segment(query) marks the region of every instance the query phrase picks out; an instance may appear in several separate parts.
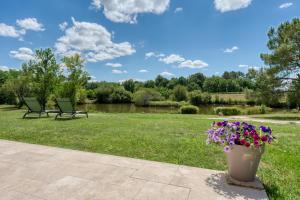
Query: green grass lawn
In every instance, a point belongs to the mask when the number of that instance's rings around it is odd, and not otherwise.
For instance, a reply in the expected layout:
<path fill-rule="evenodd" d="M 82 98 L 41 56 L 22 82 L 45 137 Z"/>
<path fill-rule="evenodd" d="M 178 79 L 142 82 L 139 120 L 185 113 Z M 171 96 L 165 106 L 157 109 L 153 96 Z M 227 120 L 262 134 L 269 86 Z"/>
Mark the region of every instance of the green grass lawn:
<path fill-rule="evenodd" d="M 154 114 L 129 114 L 91 113 L 89 119 L 83 118 L 72 120 L 59 120 L 55 121 L 53 117 L 49 118 L 33 119 L 21 119 L 25 110 L 20 110 L 12 109 L 6 106 L 0 106 L 0 138 L 10 140 L 61 147 L 66 148 L 124 156 L 199 167 L 220 170 L 226 170 L 226 163 L 222 148 L 212 145 L 207 146 L 205 142 L 206 138 L 205 131 L 209 128 L 212 120 L 206 119 L 213 116 L 203 115 Z M 268 146 L 262 160 L 258 174 L 265 185 L 268 194 L 271 199 L 297 199 L 300 195 L 300 125 L 278 125 L 270 124 L 274 132 L 278 139 L 278 142 Z"/>

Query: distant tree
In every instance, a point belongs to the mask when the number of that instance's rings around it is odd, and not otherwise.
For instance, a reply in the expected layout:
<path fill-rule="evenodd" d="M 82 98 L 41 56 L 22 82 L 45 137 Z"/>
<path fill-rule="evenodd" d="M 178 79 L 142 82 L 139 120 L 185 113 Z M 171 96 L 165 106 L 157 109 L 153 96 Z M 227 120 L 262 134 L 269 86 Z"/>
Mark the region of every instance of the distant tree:
<path fill-rule="evenodd" d="M 183 86 L 187 86 L 188 82 L 186 78 L 182 76 L 181 75 L 178 79 L 177 85 L 178 84 Z"/>
<path fill-rule="evenodd" d="M 155 80 L 155 83 L 156 87 L 166 87 L 169 81 L 167 81 L 169 80 L 160 75 L 158 75 Z"/>
<path fill-rule="evenodd" d="M 64 87 L 63 94 L 65 97 L 69 97 L 74 105 L 75 105 L 78 99 L 80 99 L 78 95 L 82 93 L 82 91 L 85 87 L 89 79 L 89 74 L 85 71 L 84 66 L 84 60 L 82 59 L 81 58 L 79 54 L 76 54 L 72 56 L 67 56 L 62 59 L 63 63 L 66 68 L 66 74 L 67 72 L 66 78 L 66 82 L 64 83 Z"/>
<path fill-rule="evenodd" d="M 154 88 L 155 86 L 155 81 L 151 80 L 149 80 L 145 82 L 144 85 L 145 88 Z"/>
<path fill-rule="evenodd" d="M 197 73 L 190 75 L 188 78 L 188 85 L 189 91 L 195 90 L 199 90 L 203 89 L 203 85 L 206 77 L 205 76 L 203 73 Z"/>
<path fill-rule="evenodd" d="M 35 55 L 35 59 L 30 61 L 22 66 L 23 72 L 28 76 L 30 76 L 31 82 L 32 80 L 33 90 L 35 94 L 38 98 L 43 108 L 45 108 L 47 101 L 49 97 L 53 92 L 59 82 L 60 70 L 59 71 L 60 68 L 56 61 L 55 56 L 50 48 L 46 48 L 48 49 L 42 49 L 36 50 Z"/>
<path fill-rule="evenodd" d="M 237 79 L 243 77 L 244 77 L 244 73 L 237 71 L 239 72 L 231 71 L 232 72 L 225 71 L 222 76 L 224 79 Z"/>
<path fill-rule="evenodd" d="M 125 90 L 131 92 L 132 94 L 135 90 L 135 84 L 134 80 L 130 79 L 129 80 L 125 80 L 122 84 Z"/>

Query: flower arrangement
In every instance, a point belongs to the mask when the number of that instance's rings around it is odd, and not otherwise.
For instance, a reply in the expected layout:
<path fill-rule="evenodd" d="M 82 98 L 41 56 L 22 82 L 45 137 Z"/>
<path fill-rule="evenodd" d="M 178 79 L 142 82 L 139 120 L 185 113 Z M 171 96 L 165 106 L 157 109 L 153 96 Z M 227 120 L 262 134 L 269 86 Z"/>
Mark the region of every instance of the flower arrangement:
<path fill-rule="evenodd" d="M 230 151 L 230 147 L 234 145 L 243 145 L 250 148 L 250 147 L 259 148 L 263 147 L 266 143 L 270 143 L 276 138 L 272 135 L 272 131 L 270 127 L 260 126 L 258 129 L 254 126 L 245 122 L 233 122 L 224 121 L 220 122 L 213 122 L 211 128 L 207 131 L 208 135 L 207 144 L 214 143 L 224 146 L 224 151 L 226 152 Z"/>

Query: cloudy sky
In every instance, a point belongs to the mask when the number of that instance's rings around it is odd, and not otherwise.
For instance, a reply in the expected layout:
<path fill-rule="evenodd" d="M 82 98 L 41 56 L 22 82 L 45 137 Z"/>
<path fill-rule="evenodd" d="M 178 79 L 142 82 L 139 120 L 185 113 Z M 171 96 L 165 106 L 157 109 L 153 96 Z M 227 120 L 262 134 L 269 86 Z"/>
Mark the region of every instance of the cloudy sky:
<path fill-rule="evenodd" d="M 169 78 L 175 76 L 187 76 L 192 73 L 201 72 L 207 75 L 220 74 L 226 70 L 237 70 L 246 71 L 248 67 L 259 67 L 263 66 L 258 54 L 267 51 L 266 45 L 267 39 L 267 30 L 272 26 L 276 26 L 281 22 L 300 16 L 300 6 L 299 1 L 293 0 L 193 0 L 186 1 L 182 0 L 55 0 L 48 1 L 33 0 L 1 0 L 0 5 L 0 68 L 4 69 L 13 68 L 20 68 L 21 64 L 33 58 L 35 49 L 51 47 L 59 60 L 65 55 L 80 53 L 85 59 L 88 72 L 97 80 L 117 81 L 132 78 L 138 80 L 152 79 L 159 74 Z"/>

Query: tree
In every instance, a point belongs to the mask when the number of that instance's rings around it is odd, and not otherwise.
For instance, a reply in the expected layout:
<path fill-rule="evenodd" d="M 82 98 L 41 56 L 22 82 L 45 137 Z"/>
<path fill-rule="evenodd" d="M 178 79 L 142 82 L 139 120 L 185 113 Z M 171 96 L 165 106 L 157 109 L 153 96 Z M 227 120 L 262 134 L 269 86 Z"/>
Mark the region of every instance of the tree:
<path fill-rule="evenodd" d="M 254 92 L 254 94 L 256 97 L 256 102 L 260 104 L 264 104 L 270 106 L 276 106 L 279 102 L 281 98 L 283 95 L 282 89 L 280 88 L 282 81 L 278 79 L 275 79 L 274 74 L 269 73 L 268 70 L 262 69 L 261 69 L 258 75 L 256 80 L 256 84 Z"/>
<path fill-rule="evenodd" d="M 203 85 L 206 78 L 204 74 L 202 73 L 197 73 L 190 75 L 188 78 L 188 87 L 190 91 L 193 90 L 199 90 L 203 89 Z"/>
<path fill-rule="evenodd" d="M 75 55 L 63 58 L 63 63 L 66 68 L 67 77 L 66 78 L 66 82 L 64 82 L 64 87 L 63 92 L 64 96 L 69 97 L 74 105 L 75 105 L 79 96 L 79 92 L 83 90 L 85 87 L 89 78 L 89 74 L 85 71 L 84 66 L 84 60 L 82 59 L 81 58 L 79 54 L 75 54 Z"/>
<path fill-rule="evenodd" d="M 268 35 L 269 40 L 267 46 L 271 52 L 268 54 L 261 54 L 261 58 L 266 64 L 270 66 L 270 72 L 274 74 L 281 79 L 296 79 L 294 78 L 290 78 L 290 74 L 299 74 L 300 66 L 300 19 L 294 19 L 290 22 L 285 22 L 280 24 L 278 28 L 273 27 L 269 30 Z"/>
<path fill-rule="evenodd" d="M 155 83 L 156 87 L 166 87 L 169 81 L 167 81 L 169 80 L 160 75 L 158 75 L 155 80 Z"/>
<path fill-rule="evenodd" d="M 155 81 L 151 80 L 149 80 L 145 82 L 144 85 L 145 88 L 154 88 L 155 86 Z"/>
<path fill-rule="evenodd" d="M 135 84 L 134 80 L 130 79 L 129 80 L 125 80 L 122 84 L 125 90 L 131 92 L 132 94 L 135 90 Z"/>
<path fill-rule="evenodd" d="M 30 61 L 22 66 L 23 71 L 26 75 L 26 76 L 30 77 L 31 82 L 32 82 L 34 94 L 37 96 L 43 108 L 44 109 L 45 109 L 47 101 L 49 97 L 53 92 L 59 81 L 60 70 L 59 66 L 56 62 L 55 56 L 50 48 L 46 48 L 48 49 L 42 49 L 36 50 L 35 55 L 35 59 Z"/>

